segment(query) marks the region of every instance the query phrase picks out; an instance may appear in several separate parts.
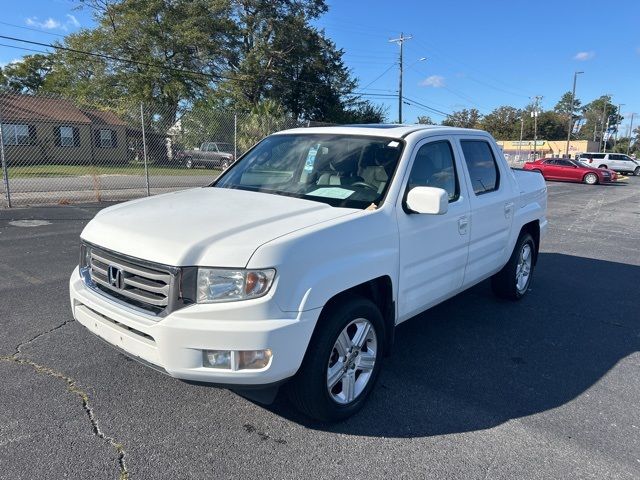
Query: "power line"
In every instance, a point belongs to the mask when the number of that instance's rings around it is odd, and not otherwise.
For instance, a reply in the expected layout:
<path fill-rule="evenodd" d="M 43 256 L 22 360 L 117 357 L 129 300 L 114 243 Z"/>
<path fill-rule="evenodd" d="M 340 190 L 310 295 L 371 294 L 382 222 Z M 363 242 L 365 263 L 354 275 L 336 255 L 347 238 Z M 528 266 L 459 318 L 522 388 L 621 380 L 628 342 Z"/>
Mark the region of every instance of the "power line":
<path fill-rule="evenodd" d="M 80 55 L 84 55 L 105 60 L 128 63 L 163 70 L 173 71 L 177 73 L 193 75 L 199 76 L 215 80 L 244 81 L 246 82 L 254 80 L 251 78 L 243 78 L 237 75 L 233 76 L 215 73 L 207 73 L 173 67 L 161 64 L 141 61 L 81 50 L 64 46 L 40 42 L 14 37 L 4 35 L 0 35 L 0 38 L 54 49 Z M 312 85 L 327 86 L 326 83 L 292 79 L 284 77 L 273 76 L 272 78 L 293 83 L 302 83 Z M 9 47 L 25 50 L 36 51 L 40 53 L 49 53 L 51 52 L 41 51 L 16 46 L 6 45 Z"/>
<path fill-rule="evenodd" d="M 57 33 L 45 31 L 40 29 L 33 28 L 19 25 L 6 22 L 0 20 L 0 24 L 25 30 L 37 32 L 43 34 L 60 37 L 64 37 L 65 35 Z"/>
<path fill-rule="evenodd" d="M 363 90 L 367 88 L 384 76 L 384 75 L 397 65 L 396 64 L 395 62 L 386 69 L 378 76 L 372 81 L 362 88 Z"/>
<path fill-rule="evenodd" d="M 441 54 L 435 47 L 428 47 L 418 39 L 416 39 L 416 43 L 420 46 L 438 56 L 445 62 L 455 66 L 455 64 L 469 70 L 474 70 L 488 78 L 490 78 L 494 81 L 506 85 L 510 88 L 506 83 L 493 78 L 466 64 L 457 60 L 453 60 L 450 56 Z M 528 98 L 529 96 L 522 93 L 517 93 L 513 91 L 497 86 L 476 78 L 470 75 L 465 75 L 465 77 L 475 82 L 483 85 L 489 88 L 511 95 L 523 98 Z"/>

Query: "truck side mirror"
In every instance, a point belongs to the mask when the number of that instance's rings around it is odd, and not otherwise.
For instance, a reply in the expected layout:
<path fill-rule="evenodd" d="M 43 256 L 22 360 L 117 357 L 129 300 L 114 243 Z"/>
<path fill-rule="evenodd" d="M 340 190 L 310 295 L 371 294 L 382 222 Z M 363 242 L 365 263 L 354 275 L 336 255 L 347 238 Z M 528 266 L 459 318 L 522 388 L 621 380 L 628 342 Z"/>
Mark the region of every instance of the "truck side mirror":
<path fill-rule="evenodd" d="M 412 188 L 407 194 L 406 205 L 410 212 L 415 213 L 422 214 L 441 215 L 447 213 L 448 209 L 448 195 L 445 189 L 421 186 Z"/>

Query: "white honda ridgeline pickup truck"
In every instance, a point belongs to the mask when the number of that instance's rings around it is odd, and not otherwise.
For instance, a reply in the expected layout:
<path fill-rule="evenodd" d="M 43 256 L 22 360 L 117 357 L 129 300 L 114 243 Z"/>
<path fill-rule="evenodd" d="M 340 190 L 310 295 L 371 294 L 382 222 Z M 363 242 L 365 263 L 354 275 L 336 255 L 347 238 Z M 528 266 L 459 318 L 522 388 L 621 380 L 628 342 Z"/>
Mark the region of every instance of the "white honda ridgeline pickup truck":
<path fill-rule="evenodd" d="M 97 336 L 147 365 L 180 379 L 223 386 L 268 402 L 284 381 L 293 404 L 307 415 L 325 421 L 344 419 L 359 410 L 372 390 L 381 368 L 382 357 L 391 350 L 395 326 L 489 277 L 496 295 L 515 300 L 527 294 L 542 237 L 546 230 L 546 186 L 541 174 L 511 170 L 491 136 L 483 131 L 431 126 L 366 125 L 287 130 L 265 138 L 223 173 L 212 185 L 123 203 L 101 210 L 82 232 L 80 263 L 70 277 L 70 295 L 74 318 Z"/>

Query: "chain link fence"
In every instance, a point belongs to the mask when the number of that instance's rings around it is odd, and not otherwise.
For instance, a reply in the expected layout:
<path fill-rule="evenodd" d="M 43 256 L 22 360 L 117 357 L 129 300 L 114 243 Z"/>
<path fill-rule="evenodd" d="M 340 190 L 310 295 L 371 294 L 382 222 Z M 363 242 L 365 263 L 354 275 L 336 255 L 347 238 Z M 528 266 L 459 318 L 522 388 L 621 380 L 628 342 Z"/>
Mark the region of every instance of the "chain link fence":
<path fill-rule="evenodd" d="M 26 205 L 61 204 L 101 201 L 118 201 L 209 184 L 232 162 L 265 136 L 283 129 L 309 126 L 310 122 L 302 122 L 287 116 L 242 114 L 211 108 L 194 107 L 172 108 L 129 102 L 117 102 L 117 107 L 103 108 L 87 107 L 81 102 L 55 96 L 13 94 L 0 94 L 0 155 L 3 182 L 0 186 L 0 204 L 7 207 Z"/>

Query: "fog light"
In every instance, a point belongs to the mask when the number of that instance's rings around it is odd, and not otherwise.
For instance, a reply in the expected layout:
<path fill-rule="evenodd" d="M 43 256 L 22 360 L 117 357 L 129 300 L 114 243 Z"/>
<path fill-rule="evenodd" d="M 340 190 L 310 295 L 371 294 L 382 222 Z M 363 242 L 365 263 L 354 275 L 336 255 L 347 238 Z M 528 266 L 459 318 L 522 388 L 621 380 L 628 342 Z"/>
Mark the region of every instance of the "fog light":
<path fill-rule="evenodd" d="M 266 367 L 269 363 L 272 356 L 272 353 L 270 349 L 265 350 L 245 351 L 236 352 L 238 359 L 238 369 L 261 369 Z"/>
<path fill-rule="evenodd" d="M 231 369 L 231 351 L 209 350 L 204 350 L 204 356 L 203 363 L 205 367 L 213 368 L 226 369 Z"/>

